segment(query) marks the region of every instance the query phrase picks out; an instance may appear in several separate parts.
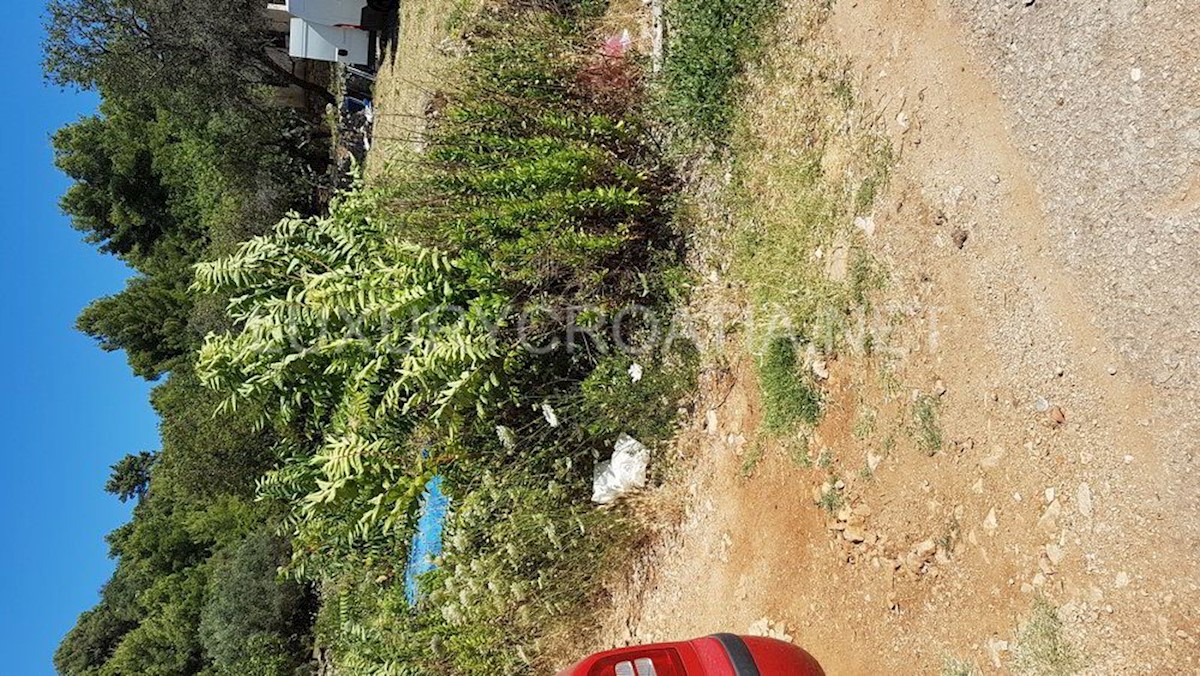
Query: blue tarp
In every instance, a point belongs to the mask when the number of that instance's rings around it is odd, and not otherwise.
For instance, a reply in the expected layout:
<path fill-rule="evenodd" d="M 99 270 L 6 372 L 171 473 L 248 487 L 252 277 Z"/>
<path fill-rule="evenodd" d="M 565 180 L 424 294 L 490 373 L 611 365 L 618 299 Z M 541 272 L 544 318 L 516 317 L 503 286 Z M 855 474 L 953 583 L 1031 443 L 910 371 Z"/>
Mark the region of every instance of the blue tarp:
<path fill-rule="evenodd" d="M 415 605 L 418 599 L 417 579 L 421 575 L 434 569 L 434 559 L 442 553 L 443 529 L 449 506 L 449 499 L 441 490 L 442 477 L 436 476 L 428 482 L 422 499 L 417 526 L 411 546 L 405 573 L 405 590 L 409 603 Z"/>

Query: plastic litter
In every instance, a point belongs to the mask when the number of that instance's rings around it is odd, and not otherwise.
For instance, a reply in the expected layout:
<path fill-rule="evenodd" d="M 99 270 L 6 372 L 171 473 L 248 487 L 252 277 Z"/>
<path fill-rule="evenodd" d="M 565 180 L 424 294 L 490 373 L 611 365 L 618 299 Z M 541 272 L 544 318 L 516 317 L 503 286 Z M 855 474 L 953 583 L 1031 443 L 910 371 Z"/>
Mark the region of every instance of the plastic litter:
<path fill-rule="evenodd" d="M 404 574 L 405 594 L 410 604 L 416 605 L 420 597 L 418 581 L 420 576 L 436 567 L 435 559 L 442 554 L 443 542 L 443 530 L 450 506 L 448 497 L 441 490 L 442 477 L 435 476 L 427 483 L 425 492 L 422 497 L 418 521 Z"/>
<path fill-rule="evenodd" d="M 559 421 L 555 412 L 551 405 L 547 403 L 541 403 L 541 411 L 546 422 L 553 428 L 559 427 Z"/>
<path fill-rule="evenodd" d="M 621 33 L 610 36 L 603 43 L 600 49 L 600 53 L 606 57 L 615 58 L 623 58 L 633 42 L 630 33 L 626 28 Z"/>
<path fill-rule="evenodd" d="M 622 434 L 615 443 L 613 457 L 597 464 L 593 474 L 593 502 L 600 504 L 610 504 L 628 492 L 645 487 L 647 482 L 646 473 L 650 454 L 650 450 L 640 442 L 626 434 Z"/>
<path fill-rule="evenodd" d="M 633 363 L 628 370 L 631 380 L 631 382 L 636 383 L 642 379 L 644 371 L 643 367 L 637 363 Z"/>

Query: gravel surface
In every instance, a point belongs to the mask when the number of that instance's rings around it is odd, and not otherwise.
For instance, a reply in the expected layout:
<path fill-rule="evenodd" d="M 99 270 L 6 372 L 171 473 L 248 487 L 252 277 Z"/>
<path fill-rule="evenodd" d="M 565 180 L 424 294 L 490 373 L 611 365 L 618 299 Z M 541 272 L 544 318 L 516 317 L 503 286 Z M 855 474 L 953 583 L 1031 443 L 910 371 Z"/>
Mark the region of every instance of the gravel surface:
<path fill-rule="evenodd" d="M 1042 197 L 1054 258 L 1087 281 L 1083 289 L 1096 312 L 1096 322 L 1139 376 L 1175 393 L 1194 408 L 1200 375 L 1200 172 L 1200 5 L 1194 0 L 1041 0 L 1026 7 L 1025 1 L 952 0 L 951 4 L 971 31 L 971 48 L 984 64 L 1011 116 L 1011 131 L 1025 153 Z M 1194 429 L 1195 418 L 1178 421 Z"/>

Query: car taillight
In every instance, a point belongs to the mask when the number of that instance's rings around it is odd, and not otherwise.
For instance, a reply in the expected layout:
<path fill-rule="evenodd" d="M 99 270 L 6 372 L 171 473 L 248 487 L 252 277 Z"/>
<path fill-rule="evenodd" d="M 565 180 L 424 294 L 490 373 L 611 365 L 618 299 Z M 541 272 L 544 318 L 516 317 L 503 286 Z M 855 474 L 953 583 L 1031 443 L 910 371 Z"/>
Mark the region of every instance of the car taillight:
<path fill-rule="evenodd" d="M 608 657 L 595 664 L 590 670 L 588 676 L 685 676 L 682 663 L 676 651 L 672 649 L 653 649 L 651 650 L 631 650 L 621 655 Z"/>

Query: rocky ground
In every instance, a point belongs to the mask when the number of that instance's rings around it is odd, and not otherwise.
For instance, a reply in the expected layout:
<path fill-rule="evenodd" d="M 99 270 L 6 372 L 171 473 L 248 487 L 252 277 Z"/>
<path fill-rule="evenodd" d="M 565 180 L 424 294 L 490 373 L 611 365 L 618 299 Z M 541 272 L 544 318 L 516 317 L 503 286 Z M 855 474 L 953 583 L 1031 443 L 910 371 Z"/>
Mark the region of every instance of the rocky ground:
<path fill-rule="evenodd" d="M 680 482 L 688 495 L 682 522 L 639 560 L 616 590 L 603 644 L 684 638 L 720 630 L 787 635 L 819 657 L 830 673 L 969 672 L 1195 673 L 1200 670 L 1200 495 L 1196 474 L 1200 421 L 1196 408 L 1200 353 L 1200 13 L 1190 0 L 998 0 L 838 0 L 819 38 L 851 63 L 859 97 L 895 151 L 891 179 L 861 230 L 890 277 L 877 302 L 890 316 L 885 359 L 847 356 L 828 362 L 826 414 L 810 445 L 829 452 L 827 466 L 803 468 L 783 453 L 769 452 L 747 472 L 746 456 L 760 434 L 761 405 L 750 358 L 734 359 L 704 375 L 705 398 L 679 445 L 694 467 Z M 940 437 L 937 452 L 923 452 L 915 401 L 930 407 Z"/>

